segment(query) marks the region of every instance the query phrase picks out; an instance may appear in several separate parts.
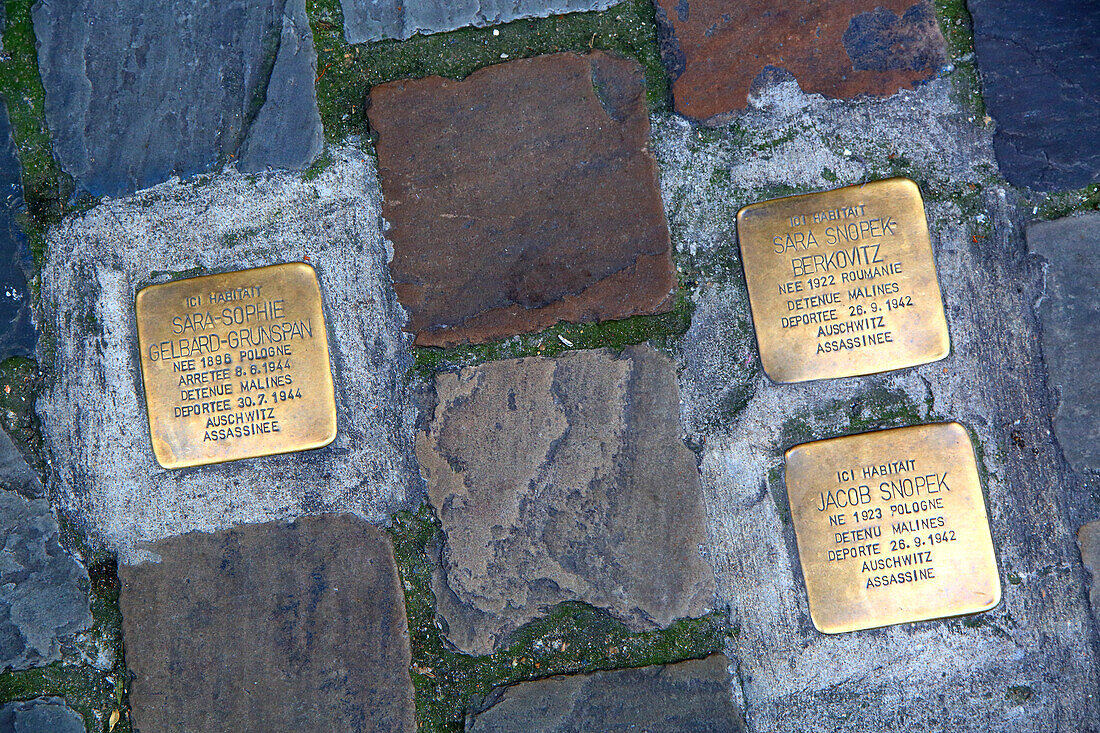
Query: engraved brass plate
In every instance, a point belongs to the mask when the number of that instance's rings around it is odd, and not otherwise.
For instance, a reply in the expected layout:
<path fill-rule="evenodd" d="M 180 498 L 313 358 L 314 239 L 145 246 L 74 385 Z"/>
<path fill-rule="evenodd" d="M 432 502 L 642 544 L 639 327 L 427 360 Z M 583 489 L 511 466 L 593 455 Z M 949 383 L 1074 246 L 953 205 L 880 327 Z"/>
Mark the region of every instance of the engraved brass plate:
<path fill-rule="evenodd" d="M 985 611 L 1000 603 L 1001 587 L 973 448 L 966 430 L 956 422 L 893 429 L 819 441 L 792 447 L 786 454 L 785 479 L 813 624 L 823 633 L 835 633 Z"/>
<path fill-rule="evenodd" d="M 921 195 L 916 184 L 908 179 L 896 178 L 825 192 L 766 201 L 741 208 L 737 218 L 738 238 L 763 369 L 773 381 L 784 383 L 862 375 L 908 367 L 942 359 L 949 353 L 949 339 Z"/>
<path fill-rule="evenodd" d="M 334 389 L 319 285 L 314 268 L 300 262 L 193 278 L 146 287 L 136 295 L 138 337 L 151 437 L 156 460 L 165 468 L 179 468 L 321 447 L 331 442 L 336 434 Z"/>

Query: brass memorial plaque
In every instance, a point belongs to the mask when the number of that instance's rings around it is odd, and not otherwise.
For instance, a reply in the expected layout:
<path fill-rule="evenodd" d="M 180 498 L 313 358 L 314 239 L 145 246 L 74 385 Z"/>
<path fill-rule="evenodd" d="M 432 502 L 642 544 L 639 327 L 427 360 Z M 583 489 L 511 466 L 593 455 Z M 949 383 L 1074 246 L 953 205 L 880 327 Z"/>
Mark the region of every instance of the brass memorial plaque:
<path fill-rule="evenodd" d="M 334 390 L 320 290 L 315 271 L 305 263 L 292 263 L 199 277 L 146 287 L 136 294 L 138 338 L 152 444 L 157 461 L 166 468 L 178 468 L 321 447 L 331 442 L 336 434 Z"/>
<path fill-rule="evenodd" d="M 824 192 L 776 199 L 742 207 L 737 216 L 738 238 L 763 369 L 773 381 L 785 383 L 869 374 L 912 366 L 942 359 L 949 353 L 949 339 L 921 195 L 916 183 L 902 177 Z"/>
<path fill-rule="evenodd" d="M 795 446 L 786 453 L 785 479 L 813 624 L 823 633 L 836 633 L 984 611 L 1000 603 L 1001 587 L 972 444 L 965 429 L 958 422 L 900 428 L 830 439 Z"/>

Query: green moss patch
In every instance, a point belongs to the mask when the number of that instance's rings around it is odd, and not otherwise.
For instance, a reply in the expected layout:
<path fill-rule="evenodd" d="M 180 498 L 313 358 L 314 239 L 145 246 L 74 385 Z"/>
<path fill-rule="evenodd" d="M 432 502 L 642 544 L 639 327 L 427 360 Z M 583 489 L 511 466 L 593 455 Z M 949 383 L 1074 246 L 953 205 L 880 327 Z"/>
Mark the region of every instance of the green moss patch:
<path fill-rule="evenodd" d="M 648 100 L 652 110 L 662 112 L 668 109 L 669 86 L 658 49 L 654 7 L 649 0 L 629 0 L 602 12 L 574 13 L 538 19 L 520 20 L 487 28 L 465 28 L 451 32 L 416 36 L 403 41 L 387 40 L 350 46 L 343 35 L 343 17 L 338 0 L 307 0 L 307 12 L 311 21 L 318 58 L 317 98 L 327 140 L 338 143 L 350 135 L 366 133 L 366 107 L 369 90 L 376 84 L 403 78 L 419 78 L 434 75 L 460 79 L 483 67 L 515 59 L 565 51 L 583 53 L 596 48 L 637 60 L 646 71 Z"/>
<path fill-rule="evenodd" d="M 419 378 L 430 379 L 437 371 L 447 371 L 499 359 L 533 356 L 555 356 L 569 349 L 593 349 L 606 347 L 619 350 L 628 345 L 649 342 L 658 348 L 669 351 L 675 338 L 688 330 L 694 305 L 681 290 L 668 313 L 649 316 L 637 316 L 619 320 L 580 324 L 560 323 L 539 333 L 519 336 L 486 344 L 467 345 L 445 349 L 433 347 L 416 347 L 414 371 Z"/>
<path fill-rule="evenodd" d="M 974 54 L 973 25 L 965 0 L 933 0 L 940 27 L 946 43 L 949 59 L 954 67 L 953 79 L 955 83 L 956 101 L 971 112 L 978 120 L 982 120 L 986 115 L 984 101 L 981 91 L 981 82 Z"/>
<path fill-rule="evenodd" d="M 45 695 L 60 697 L 83 717 L 88 733 L 106 733 L 112 712 L 119 710 L 120 719 L 113 733 L 132 733 L 128 712 L 127 685 L 130 677 L 124 663 L 122 650 L 121 615 L 118 608 L 119 584 L 115 562 L 112 558 L 89 568 L 93 627 L 79 643 L 85 650 L 79 661 L 63 661 L 44 667 L 21 671 L 11 671 L 0 675 L 0 701 L 25 700 Z M 89 663 L 97 654 L 114 660 L 109 669 L 103 670 Z"/>
<path fill-rule="evenodd" d="M 52 153 L 50 137 L 45 118 L 45 94 L 39 74 L 36 45 L 30 11 L 34 0 L 6 0 L 7 23 L 3 33 L 3 46 L 7 59 L 0 63 L 0 93 L 7 107 L 17 151 L 22 167 L 22 180 L 28 215 L 26 221 L 20 222 L 27 233 L 36 264 L 40 266 L 45 254 L 43 232 L 48 225 L 58 222 L 73 191 L 73 181 L 61 171 Z"/>
<path fill-rule="evenodd" d="M 1029 203 L 1033 206 L 1031 213 L 1034 218 L 1041 220 L 1052 220 L 1079 213 L 1095 211 L 1100 211 L 1100 183 L 1095 183 L 1078 190 L 1052 193 L 1032 192 Z"/>

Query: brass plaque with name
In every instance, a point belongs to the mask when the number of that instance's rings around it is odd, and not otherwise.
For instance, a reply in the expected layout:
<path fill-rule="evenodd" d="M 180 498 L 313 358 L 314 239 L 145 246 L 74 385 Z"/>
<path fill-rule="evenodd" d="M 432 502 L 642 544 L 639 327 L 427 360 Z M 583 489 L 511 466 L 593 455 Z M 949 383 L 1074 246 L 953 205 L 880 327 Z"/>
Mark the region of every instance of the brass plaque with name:
<path fill-rule="evenodd" d="M 305 263 L 290 263 L 181 280 L 142 288 L 136 299 L 137 328 L 152 445 L 157 461 L 166 468 L 179 468 L 321 447 L 336 438 L 335 397 L 320 290 L 315 270 Z"/>
<path fill-rule="evenodd" d="M 949 353 L 949 338 L 921 195 L 916 183 L 902 177 L 829 191 L 770 200 L 741 208 L 737 217 L 738 238 L 763 369 L 772 380 L 783 383 L 871 374 L 943 359 Z"/>
<path fill-rule="evenodd" d="M 786 452 L 785 480 L 812 619 L 817 629 L 825 633 L 836 633 L 985 611 L 1000 603 L 1001 587 L 974 452 L 967 430 L 956 422 L 885 430 L 798 445 Z"/>

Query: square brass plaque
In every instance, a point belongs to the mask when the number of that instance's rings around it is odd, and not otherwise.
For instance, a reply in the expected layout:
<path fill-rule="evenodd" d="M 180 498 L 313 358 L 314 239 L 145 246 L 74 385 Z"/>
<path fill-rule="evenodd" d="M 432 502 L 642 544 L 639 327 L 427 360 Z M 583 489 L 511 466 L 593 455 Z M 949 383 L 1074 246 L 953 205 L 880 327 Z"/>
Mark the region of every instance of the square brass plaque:
<path fill-rule="evenodd" d="M 834 633 L 985 611 L 1000 601 L 1001 587 L 972 444 L 965 429 L 958 422 L 900 428 L 830 439 L 795 446 L 786 452 L 785 479 L 813 623 L 823 633 Z"/>
<path fill-rule="evenodd" d="M 166 468 L 178 468 L 321 447 L 331 442 L 336 434 L 335 398 L 320 290 L 315 271 L 305 263 L 292 263 L 187 279 L 146 287 L 136 294 L 137 328 L 152 444 L 157 461 Z"/>
<path fill-rule="evenodd" d="M 912 366 L 942 359 L 949 353 L 949 339 L 922 199 L 917 185 L 908 179 L 896 178 L 831 191 L 770 200 L 741 208 L 737 217 L 738 238 L 763 369 L 772 380 L 783 383 L 869 374 Z"/>

